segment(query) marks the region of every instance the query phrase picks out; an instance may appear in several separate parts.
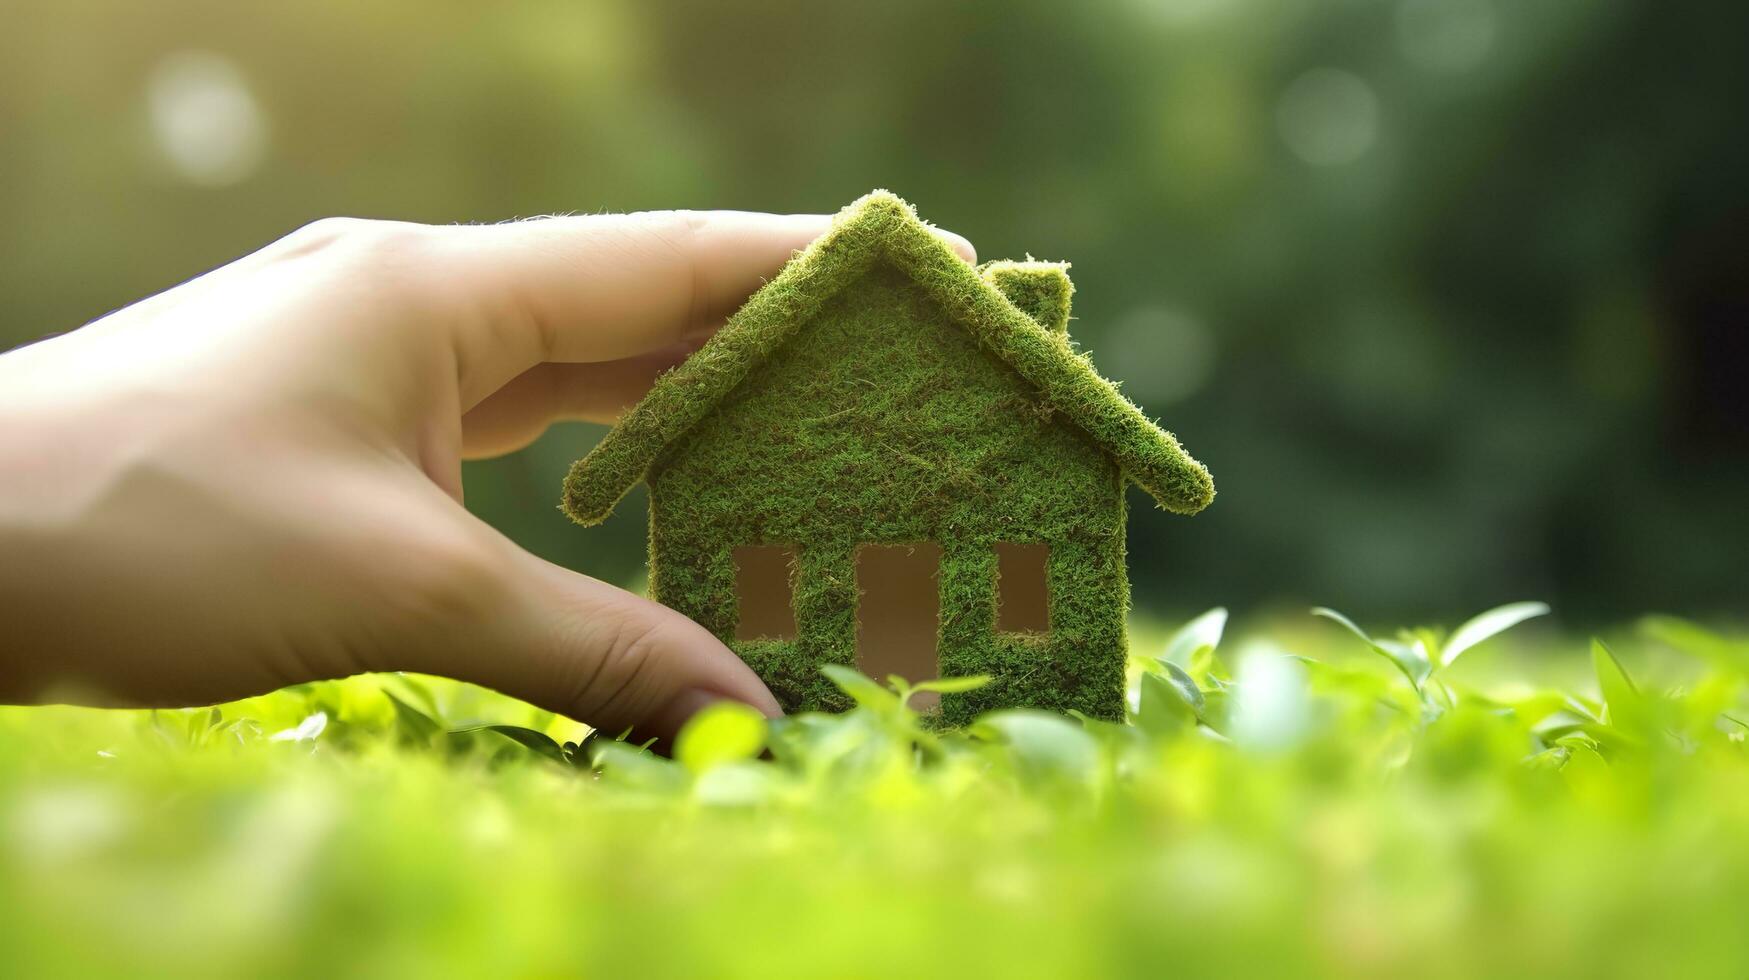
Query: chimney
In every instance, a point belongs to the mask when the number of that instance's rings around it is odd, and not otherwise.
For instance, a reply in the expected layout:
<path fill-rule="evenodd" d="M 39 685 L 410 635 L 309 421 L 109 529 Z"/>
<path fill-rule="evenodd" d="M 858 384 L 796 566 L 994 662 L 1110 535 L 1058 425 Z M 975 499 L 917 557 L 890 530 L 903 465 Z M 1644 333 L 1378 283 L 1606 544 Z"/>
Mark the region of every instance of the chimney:
<path fill-rule="evenodd" d="M 1029 260 L 1024 262 L 1000 260 L 988 262 L 981 267 L 981 275 L 1017 307 L 1048 330 L 1066 335 L 1073 287 L 1067 273 L 1068 263 Z"/>

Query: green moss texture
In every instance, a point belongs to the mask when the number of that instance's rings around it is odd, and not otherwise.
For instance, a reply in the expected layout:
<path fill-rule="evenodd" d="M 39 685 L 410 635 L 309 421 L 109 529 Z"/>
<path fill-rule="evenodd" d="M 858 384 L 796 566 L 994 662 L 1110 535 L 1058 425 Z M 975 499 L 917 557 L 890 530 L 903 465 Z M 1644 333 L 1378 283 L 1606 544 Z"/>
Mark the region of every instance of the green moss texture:
<path fill-rule="evenodd" d="M 1000 260 L 987 263 L 981 267 L 983 277 L 1021 311 L 1052 332 L 1065 334 L 1069 322 L 1073 288 L 1066 263 L 1022 262 Z"/>
<path fill-rule="evenodd" d="M 1124 481 L 1134 480 L 1168 510 L 1193 514 L 1213 498 L 1209 473 L 1093 370 L 1066 337 L 1071 284 L 1061 264 L 1000 262 L 975 269 L 955 256 L 897 197 L 878 191 L 847 207 L 828 234 L 798 256 L 693 357 L 663 378 L 565 479 L 564 508 L 578 523 L 597 524 L 640 478 L 651 486 L 650 572 L 652 597 L 705 624 L 754 667 L 789 711 L 844 707 L 818 669 L 824 663 L 855 664 L 856 548 L 867 543 L 935 542 L 941 545 L 939 655 L 943 675 L 990 674 L 990 686 L 942 699 L 942 721 L 959 724 L 992 707 L 1075 708 L 1095 717 L 1120 717 L 1125 653 Z M 799 635 L 793 640 L 737 641 L 734 548 L 754 544 L 789 544 L 799 551 L 792 591 Z M 996 631 L 996 542 L 1047 544 L 1050 630 L 1043 635 Z"/>

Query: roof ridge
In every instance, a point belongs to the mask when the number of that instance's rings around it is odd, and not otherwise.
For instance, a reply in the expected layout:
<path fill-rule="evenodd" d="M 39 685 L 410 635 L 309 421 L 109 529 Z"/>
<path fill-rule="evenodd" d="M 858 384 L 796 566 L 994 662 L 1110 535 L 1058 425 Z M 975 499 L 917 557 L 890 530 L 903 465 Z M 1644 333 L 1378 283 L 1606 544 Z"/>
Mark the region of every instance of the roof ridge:
<path fill-rule="evenodd" d="M 1041 391 L 1042 395 L 1120 463 L 1126 475 L 1169 510 L 1192 514 L 1213 499 L 1213 485 L 1206 469 L 1183 451 L 1174 437 L 1157 426 L 1095 370 L 1062 333 L 1051 331 L 1017 307 L 978 269 L 960 259 L 905 200 L 878 188 L 842 209 L 827 233 L 798 253 L 697 352 L 663 376 L 588 455 L 574 463 L 564 481 L 563 509 L 573 520 L 586 525 L 599 524 L 672 442 L 686 434 L 792 336 L 824 303 L 882 257 L 888 259 L 937 300 L 986 347 Z"/>

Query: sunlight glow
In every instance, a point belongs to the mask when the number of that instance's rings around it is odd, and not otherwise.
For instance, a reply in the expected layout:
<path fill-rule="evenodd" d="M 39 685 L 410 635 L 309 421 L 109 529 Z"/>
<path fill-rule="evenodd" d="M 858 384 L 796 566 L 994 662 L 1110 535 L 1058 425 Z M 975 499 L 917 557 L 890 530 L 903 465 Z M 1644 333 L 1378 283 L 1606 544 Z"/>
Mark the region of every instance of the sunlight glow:
<path fill-rule="evenodd" d="M 246 85 L 242 73 L 232 60 L 214 52 L 188 50 L 171 54 L 156 65 L 146 85 L 151 131 L 157 148 L 176 175 L 194 185 L 227 186 L 246 180 L 260 166 L 267 148 L 267 126 L 263 112 Z"/>

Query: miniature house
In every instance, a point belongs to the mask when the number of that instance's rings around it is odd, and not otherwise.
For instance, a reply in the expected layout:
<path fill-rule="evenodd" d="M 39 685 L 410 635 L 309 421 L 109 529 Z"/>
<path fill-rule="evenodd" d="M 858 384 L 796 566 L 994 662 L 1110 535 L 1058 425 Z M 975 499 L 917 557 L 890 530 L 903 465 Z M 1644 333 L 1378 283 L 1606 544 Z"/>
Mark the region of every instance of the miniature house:
<path fill-rule="evenodd" d="M 876 191 L 843 210 L 829 233 L 798 255 L 693 356 L 663 378 L 566 477 L 563 508 L 579 524 L 598 524 L 639 479 L 650 488 L 650 586 L 652 597 L 703 624 L 752 665 L 788 711 L 841 708 L 848 703 L 819 671 L 825 663 L 849 664 L 876 678 L 991 675 L 989 686 L 941 698 L 942 718 L 953 724 L 995 707 L 1030 706 L 1120 718 L 1126 655 L 1125 484 L 1134 481 L 1168 511 L 1195 513 L 1214 496 L 1208 472 L 1093 369 L 1067 337 L 1071 284 L 1062 264 L 996 261 L 975 268 L 958 257 L 898 197 Z"/>

